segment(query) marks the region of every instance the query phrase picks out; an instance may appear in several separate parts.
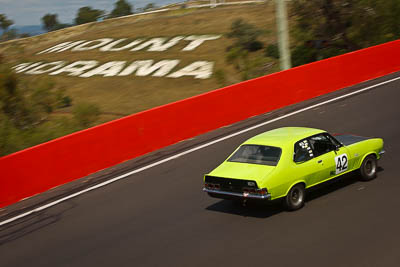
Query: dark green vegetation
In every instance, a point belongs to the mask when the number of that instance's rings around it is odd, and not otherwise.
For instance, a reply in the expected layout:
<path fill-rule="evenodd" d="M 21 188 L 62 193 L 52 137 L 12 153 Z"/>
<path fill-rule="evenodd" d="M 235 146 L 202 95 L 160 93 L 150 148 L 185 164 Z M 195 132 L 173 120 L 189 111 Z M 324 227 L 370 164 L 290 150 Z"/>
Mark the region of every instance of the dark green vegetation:
<path fill-rule="evenodd" d="M 225 35 L 229 38 L 234 40 L 232 45 L 227 48 L 226 59 L 226 63 L 233 65 L 240 74 L 242 80 L 246 80 L 264 75 L 269 71 L 274 64 L 271 60 L 268 54 L 258 52 L 264 47 L 264 43 L 258 39 L 263 35 L 271 31 L 263 30 L 254 25 L 246 22 L 240 18 L 232 22 L 230 31 Z M 220 70 L 214 74 L 220 85 L 223 85 L 224 78 L 224 73 Z"/>
<path fill-rule="evenodd" d="M 5 33 L 9 27 L 13 24 L 15 23 L 13 21 L 8 19 L 5 14 L 0 14 L 0 27 Z"/>
<path fill-rule="evenodd" d="M 19 32 L 15 29 L 14 28 L 10 28 L 14 23 L 14 21 L 7 18 L 8 17 L 4 14 L 0 14 L 0 30 L 1 28 L 0 35 L 0 42 L 11 40 L 19 38 L 31 37 L 30 36 L 28 33 L 17 33 Z"/>
<path fill-rule="evenodd" d="M 64 24 L 59 22 L 57 18 L 58 15 L 56 14 L 47 14 L 41 18 L 43 24 L 43 28 L 49 32 L 52 31 L 61 29 L 72 26 L 73 25 L 68 24 Z"/>
<path fill-rule="evenodd" d="M 0 62 L 0 157 L 7 154 L 74 132 L 92 126 L 93 122 L 97 120 L 100 113 L 99 109 L 95 104 L 79 103 L 73 106 L 72 111 L 72 116 L 67 116 L 63 115 L 62 111 L 71 107 L 71 100 L 65 93 L 64 89 L 56 86 L 48 77 L 42 77 L 29 82 L 19 77 L 7 66 Z"/>
<path fill-rule="evenodd" d="M 237 19 L 232 23 L 231 30 L 226 36 L 235 40 L 235 41 L 233 46 L 245 50 L 250 51 L 250 52 L 259 50 L 263 47 L 263 43 L 258 40 L 259 37 L 262 33 L 262 31 L 252 24 L 246 23 L 241 19 Z"/>
<path fill-rule="evenodd" d="M 398 39 L 400 35 L 400 0 L 395 0 L 294 0 L 291 9 L 292 16 L 296 19 L 292 29 L 291 36 L 294 41 L 295 45 L 292 50 L 292 57 L 293 65 L 296 66 L 360 49 Z"/>
<path fill-rule="evenodd" d="M 133 14 L 133 7 L 129 3 L 124 0 L 119 0 L 114 3 L 114 8 L 107 16 L 105 11 L 103 10 L 94 9 L 88 6 L 80 8 L 77 13 L 75 20 L 75 24 L 78 25 L 91 22 L 95 22 L 102 18 L 104 19 L 115 18 L 128 15 Z M 48 32 L 61 29 L 72 26 L 74 25 L 60 23 L 57 18 L 58 14 L 46 14 L 41 18 L 44 29 L 48 31 Z"/>
<path fill-rule="evenodd" d="M 57 16 L 59 15 L 55 14 L 46 14 L 46 15 L 42 17 L 43 28 L 49 31 L 55 30 L 60 23 L 58 21 Z"/>
<path fill-rule="evenodd" d="M 8 19 L 6 15 L 4 14 L 0 14 L 0 28 L 2 29 L 2 33 L 0 37 L 0 42 L 3 41 L 4 41 L 17 38 L 18 37 L 17 32 L 13 29 L 9 30 L 9 27 L 15 23 L 12 20 Z"/>
<path fill-rule="evenodd" d="M 133 14 L 132 10 L 132 6 L 127 2 L 124 0 L 119 0 L 113 5 L 115 5 L 114 9 L 112 11 L 109 15 L 108 18 L 114 18 L 128 15 Z"/>
<path fill-rule="evenodd" d="M 77 15 L 75 19 L 75 24 L 78 25 L 82 24 L 96 21 L 103 16 L 105 12 L 102 10 L 94 9 L 88 6 L 87 6 L 79 9 Z"/>

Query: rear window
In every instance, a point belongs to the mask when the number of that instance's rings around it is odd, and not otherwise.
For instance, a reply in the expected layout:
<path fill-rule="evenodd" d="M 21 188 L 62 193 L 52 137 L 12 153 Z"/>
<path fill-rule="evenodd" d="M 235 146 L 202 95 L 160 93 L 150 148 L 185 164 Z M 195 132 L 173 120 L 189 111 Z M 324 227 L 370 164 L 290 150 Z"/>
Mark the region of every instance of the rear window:
<path fill-rule="evenodd" d="M 233 162 L 248 163 L 275 166 L 277 165 L 280 158 L 281 152 L 281 148 L 268 146 L 254 145 L 242 145 L 228 160 L 229 162 Z"/>

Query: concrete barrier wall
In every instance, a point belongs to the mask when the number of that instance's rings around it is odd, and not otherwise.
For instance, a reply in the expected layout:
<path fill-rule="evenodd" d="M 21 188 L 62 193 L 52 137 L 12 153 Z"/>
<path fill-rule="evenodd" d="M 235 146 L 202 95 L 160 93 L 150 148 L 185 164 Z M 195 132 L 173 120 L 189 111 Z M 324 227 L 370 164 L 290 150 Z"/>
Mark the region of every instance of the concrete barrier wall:
<path fill-rule="evenodd" d="M 79 132 L 0 158 L 0 207 L 6 206 L 22 199 L 45 191 L 51 188 L 71 181 L 130 159 L 223 126 L 260 114 L 337 90 L 400 70 L 400 40 L 388 43 L 284 71 L 237 84 L 187 99 L 139 113 Z"/>

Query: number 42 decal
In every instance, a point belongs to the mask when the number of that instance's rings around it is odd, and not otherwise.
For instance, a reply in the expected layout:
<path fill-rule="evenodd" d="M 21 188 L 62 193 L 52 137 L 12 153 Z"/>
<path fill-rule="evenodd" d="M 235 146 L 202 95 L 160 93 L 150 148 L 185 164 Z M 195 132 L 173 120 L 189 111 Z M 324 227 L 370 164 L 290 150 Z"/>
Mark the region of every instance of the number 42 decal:
<path fill-rule="evenodd" d="M 336 174 L 342 173 L 348 169 L 348 159 L 347 154 L 342 154 L 335 157 L 336 169 Z"/>

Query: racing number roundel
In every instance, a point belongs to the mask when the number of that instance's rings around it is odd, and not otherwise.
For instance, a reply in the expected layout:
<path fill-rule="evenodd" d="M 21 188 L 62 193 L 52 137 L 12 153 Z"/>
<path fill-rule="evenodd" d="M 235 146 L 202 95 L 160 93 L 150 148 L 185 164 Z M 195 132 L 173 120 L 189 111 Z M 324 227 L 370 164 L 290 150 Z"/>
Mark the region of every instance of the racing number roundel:
<path fill-rule="evenodd" d="M 347 154 L 342 154 L 335 157 L 336 169 L 336 174 L 342 173 L 348 169 L 348 159 Z"/>

